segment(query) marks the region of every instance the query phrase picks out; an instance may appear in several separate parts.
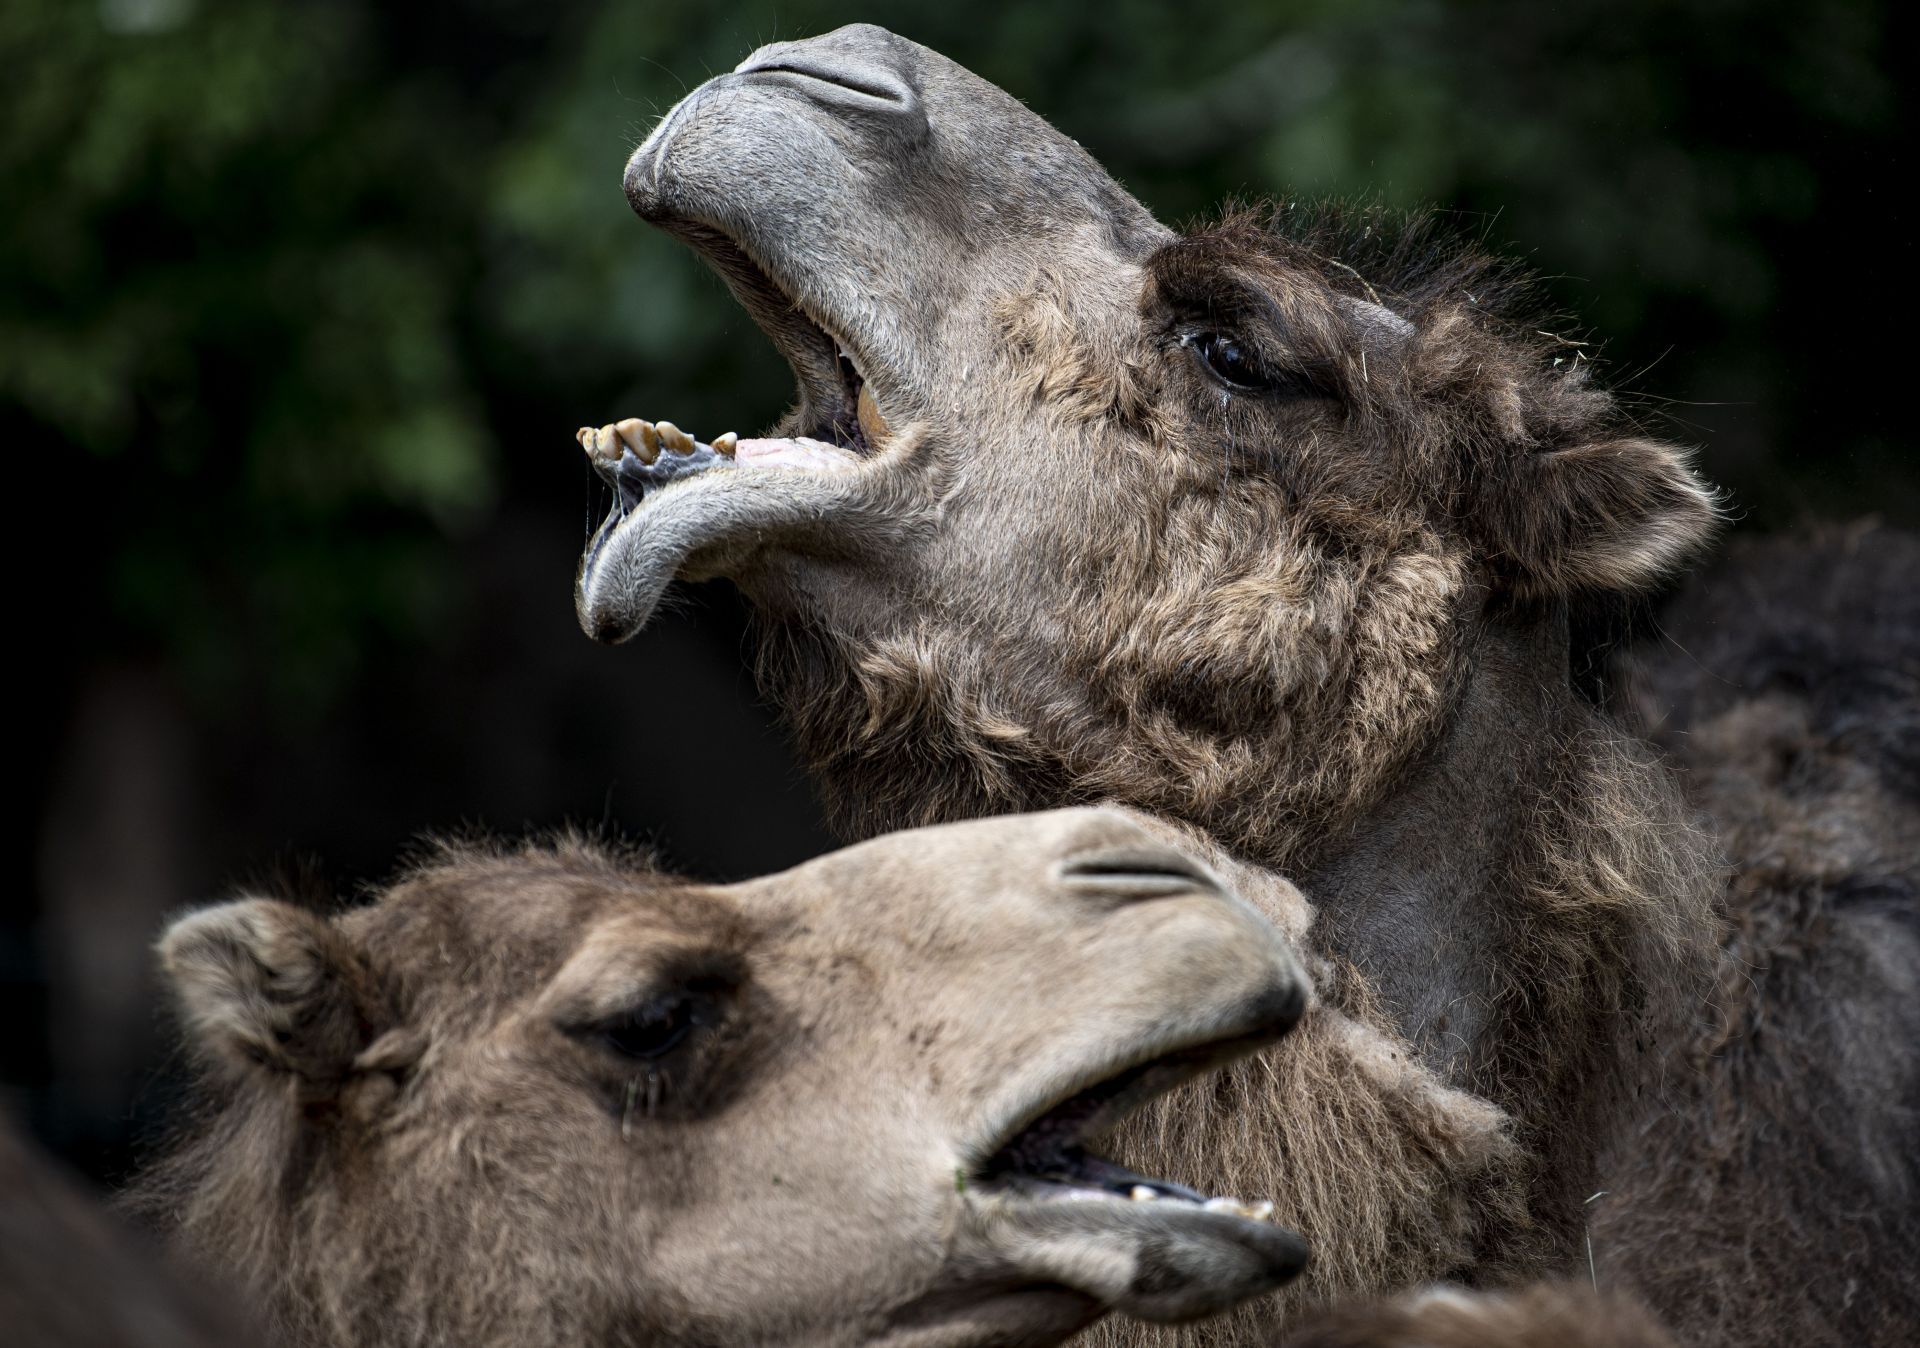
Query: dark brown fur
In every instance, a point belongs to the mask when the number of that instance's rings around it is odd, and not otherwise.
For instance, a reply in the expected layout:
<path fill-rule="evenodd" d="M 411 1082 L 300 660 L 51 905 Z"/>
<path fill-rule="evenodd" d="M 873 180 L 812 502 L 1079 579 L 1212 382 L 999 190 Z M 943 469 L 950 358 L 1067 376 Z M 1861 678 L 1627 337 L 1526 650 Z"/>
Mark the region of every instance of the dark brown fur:
<path fill-rule="evenodd" d="M 1626 679 L 1627 708 L 1668 752 L 1735 863 L 1725 893 L 1729 935 L 1707 1027 L 1670 1062 L 1676 1102 L 1692 1127 L 1674 1128 L 1658 1115 L 1622 1142 L 1593 1234 L 1601 1269 L 1640 1288 L 1679 1320 L 1728 1338 L 1762 1306 L 1801 1328 L 1800 1343 L 1894 1342 L 1920 1324 L 1920 1280 L 1909 1267 L 1877 1278 L 1863 1270 L 1886 1252 L 1920 1250 L 1920 861 L 1920 542 L 1869 525 L 1807 538 L 1746 544 L 1692 585 L 1662 619 L 1670 638 L 1637 652 Z"/>

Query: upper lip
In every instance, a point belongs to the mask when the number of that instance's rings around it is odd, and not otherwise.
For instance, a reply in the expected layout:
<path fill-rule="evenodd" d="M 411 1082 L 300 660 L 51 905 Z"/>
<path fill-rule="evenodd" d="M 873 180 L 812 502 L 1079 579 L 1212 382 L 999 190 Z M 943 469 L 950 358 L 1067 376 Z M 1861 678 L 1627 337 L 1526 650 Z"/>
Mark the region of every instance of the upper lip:
<path fill-rule="evenodd" d="M 868 449 L 858 431 L 857 398 L 859 386 L 875 369 L 873 353 L 864 349 L 863 334 L 821 305 L 801 276 L 790 275 L 735 215 L 739 201 L 716 202 L 682 189 L 669 166 L 684 138 L 685 108 L 697 108 L 704 99 L 727 98 L 727 88 L 751 82 L 793 84 L 804 90 L 807 102 L 828 104 L 835 119 L 885 111 L 888 117 L 920 110 L 919 96 L 885 65 L 828 60 L 803 45 L 781 44 L 765 49 L 735 72 L 721 76 L 677 107 L 629 160 L 623 184 L 635 214 L 680 239 L 712 267 L 791 367 L 799 387 L 799 404 L 772 434 L 809 436 L 864 453 Z"/>

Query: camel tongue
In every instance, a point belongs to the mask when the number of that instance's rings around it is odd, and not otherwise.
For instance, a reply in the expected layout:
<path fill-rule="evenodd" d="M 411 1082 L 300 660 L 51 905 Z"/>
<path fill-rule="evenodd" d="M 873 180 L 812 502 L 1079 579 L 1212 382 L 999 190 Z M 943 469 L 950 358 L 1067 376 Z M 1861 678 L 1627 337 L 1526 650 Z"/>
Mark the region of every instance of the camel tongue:
<path fill-rule="evenodd" d="M 832 472 L 843 471 L 858 465 L 860 459 L 854 453 L 827 442 L 807 437 L 746 439 L 738 440 L 735 460 L 742 465 L 793 467 L 815 472 Z"/>

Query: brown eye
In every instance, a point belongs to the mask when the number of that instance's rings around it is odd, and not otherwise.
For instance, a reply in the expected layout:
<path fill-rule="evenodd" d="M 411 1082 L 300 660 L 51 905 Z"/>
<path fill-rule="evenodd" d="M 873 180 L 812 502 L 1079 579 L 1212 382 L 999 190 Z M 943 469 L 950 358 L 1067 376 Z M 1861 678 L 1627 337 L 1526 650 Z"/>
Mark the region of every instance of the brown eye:
<path fill-rule="evenodd" d="M 663 1057 L 685 1042 L 692 1033 L 712 1018 L 711 1010 L 701 999 L 685 996 L 674 996 L 647 1003 L 593 1026 L 593 1035 L 608 1047 L 624 1056 L 640 1060 L 649 1060 Z"/>
<path fill-rule="evenodd" d="M 1191 339 L 1191 345 L 1207 369 L 1222 382 L 1234 388 L 1253 390 L 1266 387 L 1269 382 L 1255 364 L 1250 353 L 1235 339 L 1218 333 L 1202 333 Z"/>
<path fill-rule="evenodd" d="M 1274 371 L 1262 365 L 1250 347 L 1232 336 L 1218 332 L 1200 331 L 1181 336 L 1180 345 L 1193 353 L 1212 378 L 1228 390 L 1286 398 L 1324 398 L 1334 396 L 1312 373 L 1302 370 Z"/>

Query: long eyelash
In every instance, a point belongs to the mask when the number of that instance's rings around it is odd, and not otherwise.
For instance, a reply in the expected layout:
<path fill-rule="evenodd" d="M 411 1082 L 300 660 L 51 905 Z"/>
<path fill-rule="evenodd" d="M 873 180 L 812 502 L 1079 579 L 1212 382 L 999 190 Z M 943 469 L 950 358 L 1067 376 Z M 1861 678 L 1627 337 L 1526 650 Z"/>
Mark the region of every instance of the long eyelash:
<path fill-rule="evenodd" d="M 1222 388 L 1221 393 L 1221 407 L 1224 436 L 1224 451 L 1222 457 L 1223 472 L 1221 485 L 1223 495 L 1230 485 L 1230 474 L 1234 445 L 1234 438 L 1231 417 L 1232 390 Z"/>
<path fill-rule="evenodd" d="M 620 1129 L 622 1141 L 630 1140 L 632 1122 L 641 1082 L 645 1081 L 644 1117 L 651 1119 L 656 1115 L 664 1097 L 665 1085 L 662 1073 L 650 1067 L 643 1077 L 633 1077 L 628 1080 L 625 1092 Z"/>

